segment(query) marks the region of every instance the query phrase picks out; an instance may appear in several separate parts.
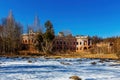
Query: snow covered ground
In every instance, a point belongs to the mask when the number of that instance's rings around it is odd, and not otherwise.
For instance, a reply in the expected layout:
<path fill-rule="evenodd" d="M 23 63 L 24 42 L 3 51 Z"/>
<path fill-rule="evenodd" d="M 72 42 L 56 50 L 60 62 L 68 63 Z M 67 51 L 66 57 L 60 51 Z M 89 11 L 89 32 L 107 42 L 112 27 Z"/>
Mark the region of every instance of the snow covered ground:
<path fill-rule="evenodd" d="M 0 80 L 69 80 L 69 77 L 75 75 L 79 76 L 83 80 L 120 80 L 120 64 L 117 63 L 117 61 L 113 60 L 102 62 L 101 63 L 99 59 L 67 59 L 69 58 L 65 59 L 47 59 L 40 57 L 42 58 L 20 58 L 22 57 L 16 58 L 12 58 L 0 57 Z M 92 65 L 91 62 L 96 62 L 97 64 Z"/>

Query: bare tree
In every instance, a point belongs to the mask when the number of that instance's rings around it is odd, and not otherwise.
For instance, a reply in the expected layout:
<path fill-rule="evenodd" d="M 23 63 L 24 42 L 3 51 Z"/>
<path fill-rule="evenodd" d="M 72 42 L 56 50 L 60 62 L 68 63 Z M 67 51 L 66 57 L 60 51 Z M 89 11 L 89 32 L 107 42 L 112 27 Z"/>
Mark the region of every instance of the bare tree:
<path fill-rule="evenodd" d="M 3 46 L 2 47 L 3 50 L 1 50 L 5 53 L 12 53 L 17 52 L 19 47 L 20 47 L 21 40 L 22 26 L 16 22 L 15 22 L 14 18 L 12 14 L 12 11 L 10 11 L 8 17 L 7 18 L 3 20 L 2 24 L 3 28 L 3 32 L 1 33 L 2 37 L 3 44 L 2 42 Z"/>

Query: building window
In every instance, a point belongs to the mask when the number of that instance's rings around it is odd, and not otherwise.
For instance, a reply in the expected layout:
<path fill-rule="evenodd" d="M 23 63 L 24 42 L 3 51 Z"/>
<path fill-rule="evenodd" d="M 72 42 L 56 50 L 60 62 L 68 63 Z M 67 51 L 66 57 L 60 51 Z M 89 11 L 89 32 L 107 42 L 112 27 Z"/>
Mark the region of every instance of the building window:
<path fill-rule="evenodd" d="M 78 45 L 78 42 L 75 43 Z"/>
<path fill-rule="evenodd" d="M 25 40 L 25 43 L 27 43 L 27 40 Z"/>
<path fill-rule="evenodd" d="M 62 47 L 60 47 L 60 50 L 62 50 Z"/>
<path fill-rule="evenodd" d="M 69 42 L 66 44 L 69 45 Z"/>
<path fill-rule="evenodd" d="M 75 46 L 75 41 L 74 44 Z"/>
<path fill-rule="evenodd" d="M 58 44 L 59 44 L 58 40 L 57 43 Z"/>
<path fill-rule="evenodd" d="M 35 43 L 38 41 L 34 40 L 34 44 Z"/>
<path fill-rule="evenodd" d="M 78 47 L 75 49 L 78 50 Z"/>
<path fill-rule="evenodd" d="M 62 45 L 62 41 L 60 41 L 61 46 Z"/>
<path fill-rule="evenodd" d="M 87 50 L 87 47 L 84 47 L 84 50 Z"/>
<path fill-rule="evenodd" d="M 64 41 L 64 46 L 66 44 Z"/>
<path fill-rule="evenodd" d="M 31 39 L 29 39 L 28 41 L 29 45 L 31 43 Z"/>
<path fill-rule="evenodd" d="M 80 42 L 80 45 L 82 45 L 82 42 Z"/>

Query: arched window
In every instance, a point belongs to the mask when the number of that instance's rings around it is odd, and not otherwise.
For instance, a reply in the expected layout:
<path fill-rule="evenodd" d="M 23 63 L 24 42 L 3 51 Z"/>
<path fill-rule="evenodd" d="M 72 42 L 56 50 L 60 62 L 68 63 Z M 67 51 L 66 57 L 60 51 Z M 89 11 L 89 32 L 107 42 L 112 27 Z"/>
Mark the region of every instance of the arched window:
<path fill-rule="evenodd" d="M 75 45 L 74 41 L 73 44 L 74 45 Z"/>
<path fill-rule="evenodd" d="M 75 43 L 78 45 L 78 42 Z"/>
<path fill-rule="evenodd" d="M 60 41 L 61 46 L 62 45 L 62 41 Z"/>
<path fill-rule="evenodd" d="M 59 44 L 58 40 L 57 43 L 58 44 Z"/>
<path fill-rule="evenodd" d="M 82 45 L 82 42 L 80 42 L 80 45 Z"/>
<path fill-rule="evenodd" d="M 75 49 L 78 50 L 78 47 Z"/>
<path fill-rule="evenodd" d="M 66 44 L 65 40 L 64 42 L 64 46 Z"/>
<path fill-rule="evenodd" d="M 84 50 L 87 50 L 87 47 L 84 47 Z"/>
<path fill-rule="evenodd" d="M 25 43 L 27 43 L 27 40 L 25 40 Z"/>

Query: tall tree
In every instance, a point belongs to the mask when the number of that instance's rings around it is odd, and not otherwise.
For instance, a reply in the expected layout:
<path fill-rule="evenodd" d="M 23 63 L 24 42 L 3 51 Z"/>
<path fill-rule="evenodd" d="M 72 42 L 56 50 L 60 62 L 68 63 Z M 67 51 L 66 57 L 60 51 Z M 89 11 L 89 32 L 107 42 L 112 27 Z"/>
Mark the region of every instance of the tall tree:
<path fill-rule="evenodd" d="M 36 32 L 42 32 L 43 33 L 44 32 L 44 28 L 40 25 L 40 21 L 39 16 L 35 16 L 33 25 L 32 26 L 33 31 Z"/>
<path fill-rule="evenodd" d="M 22 45 L 21 41 L 22 42 L 21 34 L 23 33 L 23 29 L 22 31 L 23 27 L 20 23 L 16 23 L 15 25 L 14 34 L 14 48 L 15 52 L 21 49 L 21 43 Z"/>
<path fill-rule="evenodd" d="M 50 42 L 53 41 L 54 37 L 55 37 L 54 33 L 53 24 L 48 20 L 45 24 L 46 31 L 44 36 L 45 40 L 50 41 Z"/>
<path fill-rule="evenodd" d="M 41 37 L 39 36 L 42 36 L 44 31 L 43 30 L 42 26 L 40 25 L 40 21 L 38 16 L 35 16 L 33 25 L 32 26 L 28 26 L 29 39 L 31 40 L 31 39 L 35 41 L 35 43 L 30 45 L 29 48 L 31 46 L 36 47 L 40 52 L 42 50 L 41 47 L 42 49 L 41 45 L 42 41 L 41 43 Z M 30 36 L 30 35 L 32 32 L 34 36 Z M 35 33 L 35 34 L 34 35 L 34 33 Z M 36 34 L 37 34 L 37 35 L 36 36 Z M 36 42 L 36 40 L 37 40 L 37 41 Z"/>
<path fill-rule="evenodd" d="M 53 44 L 53 40 L 55 36 L 54 34 L 53 23 L 52 25 L 51 21 L 48 20 L 45 24 L 46 31 L 43 35 L 43 39 L 42 48 L 45 53 L 51 53 L 52 52 Z"/>
<path fill-rule="evenodd" d="M 0 25 L 0 53 L 2 53 L 3 49 L 3 45 L 4 47 L 3 42 L 3 26 Z"/>
<path fill-rule="evenodd" d="M 40 27 L 40 21 L 38 16 L 35 16 L 33 27 L 35 33 L 36 32 L 40 30 L 41 30 Z"/>
<path fill-rule="evenodd" d="M 13 52 L 17 52 L 18 48 L 18 45 L 20 47 L 21 40 L 22 26 L 16 22 L 12 14 L 12 11 L 10 11 L 8 17 L 5 19 L 4 20 L 2 24 L 4 27 L 4 52 L 13 53 Z"/>

